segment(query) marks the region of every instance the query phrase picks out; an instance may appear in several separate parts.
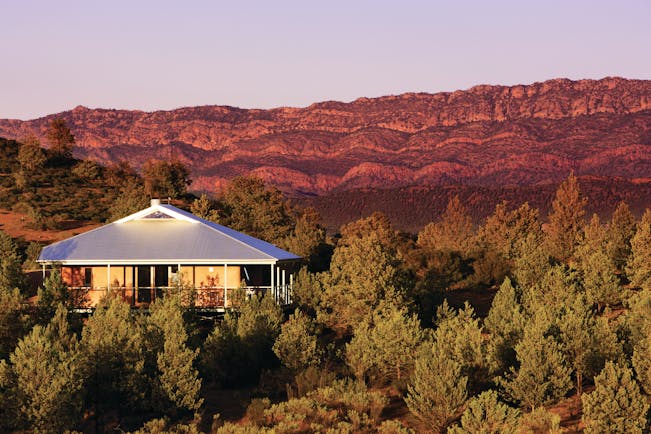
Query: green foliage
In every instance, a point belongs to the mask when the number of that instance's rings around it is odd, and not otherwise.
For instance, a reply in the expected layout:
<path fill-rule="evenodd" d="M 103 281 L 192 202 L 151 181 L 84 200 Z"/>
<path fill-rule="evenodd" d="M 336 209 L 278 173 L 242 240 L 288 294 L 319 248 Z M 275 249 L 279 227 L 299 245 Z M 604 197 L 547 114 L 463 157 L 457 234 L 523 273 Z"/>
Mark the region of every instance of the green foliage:
<path fill-rule="evenodd" d="M 93 161 L 89 160 L 81 160 L 74 166 L 72 170 L 72 174 L 77 177 L 82 181 L 96 180 L 100 177 L 101 173 L 101 166 L 97 163 Z"/>
<path fill-rule="evenodd" d="M 458 196 L 454 196 L 448 203 L 446 211 L 442 214 L 440 222 L 431 223 L 423 228 L 418 237 L 418 244 L 422 247 L 434 250 L 449 250 L 459 252 L 467 256 L 474 247 L 475 237 L 472 220 L 466 208 L 462 205 Z"/>
<path fill-rule="evenodd" d="M 11 290 L 15 288 L 24 289 L 26 281 L 25 276 L 22 271 L 22 261 L 18 252 L 17 246 L 13 239 L 4 232 L 0 230 L 0 290 Z"/>
<path fill-rule="evenodd" d="M 144 188 L 145 192 L 149 197 L 160 198 L 176 198 L 184 196 L 187 192 L 187 188 L 192 182 L 189 177 L 190 173 L 186 166 L 179 160 L 175 159 L 171 161 L 161 161 L 151 160 L 146 162 L 142 169 L 142 176 L 144 180 Z"/>
<path fill-rule="evenodd" d="M 639 288 L 646 289 L 651 289 L 651 209 L 647 209 L 643 215 L 640 222 L 638 223 L 636 232 L 631 241 L 631 254 L 627 260 L 626 273 L 632 285 Z"/>
<path fill-rule="evenodd" d="M 342 334 L 348 334 L 381 303 L 392 303 L 398 305 L 403 303 L 402 277 L 394 254 L 385 246 L 377 233 L 372 232 L 360 238 L 354 237 L 342 239 L 333 256 L 329 273 L 325 273 L 322 280 L 324 288 L 317 319 Z"/>
<path fill-rule="evenodd" d="M 64 119 L 60 118 L 55 118 L 50 123 L 46 132 L 46 137 L 50 145 L 50 151 L 57 156 L 64 158 L 71 158 L 72 154 L 73 146 L 75 142 L 75 137 L 71 132 Z"/>
<path fill-rule="evenodd" d="M 552 204 L 552 211 L 548 216 L 547 240 L 546 238 L 548 251 L 552 256 L 561 261 L 564 261 L 571 257 L 579 241 L 582 234 L 582 229 L 584 224 L 583 219 L 585 212 L 586 199 L 582 197 L 580 191 L 576 177 L 571 173 L 567 179 L 561 183 L 556 193 L 556 196 Z"/>
<path fill-rule="evenodd" d="M 641 393 L 630 368 L 608 361 L 602 371 L 595 379 L 595 388 L 593 392 L 582 396 L 583 412 L 583 419 L 586 433 L 643 433 L 647 424 L 646 414 L 649 409 L 649 405 Z"/>
<path fill-rule="evenodd" d="M 149 204 L 144 188 L 142 185 L 136 183 L 134 184 L 128 184 L 121 189 L 119 194 L 108 210 L 109 214 L 109 220 L 114 221 L 146 208 Z"/>
<path fill-rule="evenodd" d="M 559 415 L 549 411 L 543 407 L 538 407 L 530 412 L 522 414 L 519 420 L 518 434 L 559 434 L 565 431 L 560 426 L 561 419 Z"/>
<path fill-rule="evenodd" d="M 238 313 L 232 312 L 227 313 L 223 321 L 217 325 L 207 338 L 202 349 L 201 360 L 202 369 L 204 376 L 223 385 L 233 385 L 251 381 L 257 379 L 262 369 L 276 366 L 278 362 L 272 348 L 281 330 L 281 325 L 283 321 L 283 313 L 270 294 L 263 297 L 254 296 L 242 302 Z"/>
<path fill-rule="evenodd" d="M 19 410 L 29 426 L 41 432 L 61 432 L 74 426 L 78 420 L 81 410 L 81 392 L 83 384 L 79 354 L 76 337 L 69 335 L 66 309 L 61 305 L 50 323 L 46 328 L 36 325 L 29 334 L 21 340 L 10 358 Z"/>
<path fill-rule="evenodd" d="M 482 334 L 482 329 L 472 307 L 466 302 L 463 309 L 456 311 L 450 309 L 446 301 L 437 309 L 437 327 L 433 334 L 435 346 L 448 357 L 456 361 L 461 367 L 462 375 L 467 376 L 469 386 L 472 390 L 486 381 L 488 367 L 484 352 L 484 340 Z"/>
<path fill-rule="evenodd" d="M 497 392 L 493 390 L 489 390 L 469 400 L 467 407 L 461 417 L 461 426 L 457 425 L 448 429 L 448 434 L 516 434 L 517 430 L 519 414 L 519 410 L 512 408 L 498 400 Z"/>
<path fill-rule="evenodd" d="M 158 342 L 163 341 L 162 348 L 157 348 L 157 371 L 155 377 L 155 384 L 154 395 L 158 397 L 157 403 L 166 414 L 175 413 L 179 411 L 193 412 L 198 410 L 203 403 L 200 397 L 201 381 L 193 364 L 200 350 L 192 350 L 187 347 L 187 335 L 183 318 L 182 294 L 177 294 L 168 294 L 161 300 L 157 300 L 151 307 L 151 314 L 147 322 L 149 334 L 158 335 Z"/>
<path fill-rule="evenodd" d="M 633 354 L 631 359 L 634 367 L 637 378 L 642 388 L 648 396 L 651 392 L 651 333 L 648 324 L 641 326 L 646 333 L 640 338 L 635 341 Z"/>
<path fill-rule="evenodd" d="M 18 288 L 10 289 L 0 288 L 0 360 L 6 359 L 14 349 L 18 341 L 26 331 L 28 319 L 23 312 L 23 299 Z"/>
<path fill-rule="evenodd" d="M 605 318 L 597 319 L 588 304 L 585 297 L 581 294 L 577 294 L 573 300 L 568 300 L 557 320 L 557 326 L 560 333 L 559 336 L 563 352 L 567 361 L 573 368 L 576 380 L 576 388 L 578 395 L 581 395 L 584 374 L 593 376 L 600 372 L 606 361 L 616 358 L 622 352 L 618 344 L 616 335 L 611 331 Z"/>
<path fill-rule="evenodd" d="M 292 231 L 279 245 L 283 248 L 303 258 L 311 263 L 317 260 L 318 248 L 325 243 L 325 237 L 326 233 L 324 228 L 319 225 L 320 217 L 313 208 L 307 208 L 298 213 L 295 209 L 293 218 L 294 222 Z"/>
<path fill-rule="evenodd" d="M 38 319 L 42 324 L 46 324 L 53 316 L 58 306 L 62 304 L 67 307 L 71 307 L 73 300 L 71 300 L 71 294 L 65 282 L 63 282 L 60 270 L 54 267 L 46 278 L 43 287 L 38 289 L 37 297 L 38 299 L 37 303 Z"/>
<path fill-rule="evenodd" d="M 365 381 L 373 385 L 382 385 L 390 382 L 401 388 L 412 373 L 415 360 L 415 355 L 423 340 L 424 336 L 417 317 L 408 313 L 406 309 L 389 305 L 376 310 L 368 317 L 353 329 L 353 338 L 350 343 L 346 345 L 346 361 L 358 380 Z"/>
<path fill-rule="evenodd" d="M 82 331 L 81 345 L 83 372 L 86 379 L 86 394 L 87 406 L 94 409 L 96 415 L 100 417 L 116 410 L 120 413 L 142 406 L 146 390 L 146 384 L 144 376 L 144 357 L 143 353 L 144 343 L 141 330 L 131 314 L 131 306 L 116 297 L 110 297 L 104 304 L 97 307 L 94 313 L 88 320 Z"/>
<path fill-rule="evenodd" d="M 306 267 L 303 267 L 295 276 L 292 289 L 292 296 L 293 302 L 303 310 L 311 314 L 315 314 L 318 308 L 324 290 L 321 281 L 319 274 L 310 273 Z"/>
<path fill-rule="evenodd" d="M 219 221 L 219 215 L 216 209 L 215 210 L 215 205 L 205 194 L 201 194 L 201 196 L 193 201 L 190 207 L 190 212 L 196 216 L 210 221 Z"/>
<path fill-rule="evenodd" d="M 20 147 L 18 154 L 18 161 L 21 171 L 27 173 L 31 173 L 42 169 L 46 161 L 46 157 L 44 152 L 40 145 L 39 141 L 33 136 L 23 139 L 23 143 Z"/>
<path fill-rule="evenodd" d="M 616 268 L 620 273 L 624 271 L 627 260 L 631 252 L 631 240 L 635 233 L 635 219 L 628 206 L 625 202 L 620 202 L 612 215 L 611 220 L 608 226 L 606 234 L 607 250 L 607 255 L 614 263 Z"/>
<path fill-rule="evenodd" d="M 585 229 L 585 236 L 576 250 L 577 266 L 583 276 L 583 283 L 590 303 L 597 305 L 600 311 L 604 306 L 611 306 L 619 304 L 623 301 L 623 292 L 619 279 L 615 274 L 616 267 L 614 262 L 609 255 L 607 233 L 600 223 L 598 216 L 594 215 L 592 219 Z"/>
<path fill-rule="evenodd" d="M 548 335 L 552 324 L 550 319 L 543 311 L 539 311 L 530 321 L 525 328 L 523 338 L 515 347 L 519 369 L 511 368 L 507 379 L 502 379 L 501 383 L 511 397 L 527 405 L 532 409 L 538 406 L 554 402 L 564 396 L 571 388 L 570 368 L 566 365 L 566 361 L 561 347 L 552 336 Z"/>
<path fill-rule="evenodd" d="M 281 331 L 273 346 L 273 351 L 285 366 L 296 372 L 306 369 L 311 366 L 317 366 L 320 361 L 322 351 L 318 344 L 315 325 L 311 318 L 303 313 L 297 308 L 294 313 L 281 327 Z"/>
<path fill-rule="evenodd" d="M 507 202 L 502 202 L 496 206 L 494 213 L 486 219 L 485 225 L 481 228 L 479 236 L 482 243 L 486 245 L 488 249 L 497 253 L 509 260 L 522 256 L 521 250 L 527 240 L 536 240 L 537 244 L 542 238 L 542 230 L 538 214 L 538 210 L 530 207 L 528 203 L 525 203 L 515 210 L 507 211 Z"/>
<path fill-rule="evenodd" d="M 234 229 L 275 244 L 279 244 L 291 234 L 294 225 L 290 212 L 290 208 L 280 191 L 274 187 L 265 186 L 264 181 L 258 178 L 241 176 L 233 178 L 219 198 L 222 208 L 219 213 L 219 223 Z"/>
<path fill-rule="evenodd" d="M 492 302 L 488 315 L 484 321 L 484 325 L 490 336 L 488 351 L 489 362 L 493 371 L 501 375 L 516 363 L 515 347 L 522 338 L 526 322 L 524 311 L 520 303 L 520 293 L 512 284 L 510 279 L 506 278 L 495 295 Z"/>
<path fill-rule="evenodd" d="M 535 235 L 530 235 L 518 242 L 517 247 L 519 253 L 513 261 L 513 267 L 512 271 L 513 277 L 520 288 L 530 288 L 536 285 L 551 268 L 551 264 L 550 257 L 543 245 L 537 240 Z"/>
<path fill-rule="evenodd" d="M 439 344 L 427 345 L 418 357 L 415 364 L 414 374 L 408 388 L 408 392 L 405 401 L 410 411 L 423 427 L 440 431 L 445 427 L 465 402 L 467 397 L 467 387 L 468 378 L 462 375 L 462 365 L 440 349 Z"/>

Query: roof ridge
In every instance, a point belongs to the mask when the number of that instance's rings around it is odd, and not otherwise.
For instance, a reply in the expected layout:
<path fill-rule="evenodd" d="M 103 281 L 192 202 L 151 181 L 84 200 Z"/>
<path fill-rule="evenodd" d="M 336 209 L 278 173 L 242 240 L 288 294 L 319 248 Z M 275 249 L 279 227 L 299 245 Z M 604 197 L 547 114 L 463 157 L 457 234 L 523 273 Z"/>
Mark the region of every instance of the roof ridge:
<path fill-rule="evenodd" d="M 232 231 L 258 241 L 261 241 L 293 255 L 293 253 L 285 251 L 276 245 L 244 233 L 220 224 L 206 220 L 191 213 L 168 204 L 162 204 L 159 206 L 167 207 L 171 207 L 188 215 L 188 217 L 193 219 L 212 230 L 221 234 L 235 241 L 268 257 L 272 259 L 277 259 L 265 252 L 238 239 L 225 231 L 220 230 L 212 225 L 216 225 L 229 231 Z"/>

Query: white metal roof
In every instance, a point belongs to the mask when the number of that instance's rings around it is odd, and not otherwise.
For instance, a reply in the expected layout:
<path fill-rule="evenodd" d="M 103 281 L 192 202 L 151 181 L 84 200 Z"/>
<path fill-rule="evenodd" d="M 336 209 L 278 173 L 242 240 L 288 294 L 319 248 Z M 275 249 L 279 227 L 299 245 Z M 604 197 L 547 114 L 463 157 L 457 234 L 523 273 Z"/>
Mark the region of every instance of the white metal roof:
<path fill-rule="evenodd" d="M 152 206 L 115 222 L 55 243 L 44 248 L 39 257 L 38 262 L 60 262 L 66 264 L 108 264 L 186 263 L 274 263 L 278 261 L 297 260 L 301 258 L 266 242 L 196 216 L 173 206 L 153 202 Z"/>

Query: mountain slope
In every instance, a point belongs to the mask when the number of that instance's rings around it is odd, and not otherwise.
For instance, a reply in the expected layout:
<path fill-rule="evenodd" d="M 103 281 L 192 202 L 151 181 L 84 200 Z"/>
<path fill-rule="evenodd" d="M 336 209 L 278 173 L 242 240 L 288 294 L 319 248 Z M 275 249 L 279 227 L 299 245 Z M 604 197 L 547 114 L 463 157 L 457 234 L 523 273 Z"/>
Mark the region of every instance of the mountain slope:
<path fill-rule="evenodd" d="M 220 106 L 193 107 L 154 112 L 77 108 L 73 110 L 30 121 L 0 120 L 0 137 L 19 138 L 31 133 L 42 137 L 51 117 L 64 117 L 77 137 L 76 155 L 105 162 L 126 159 L 138 166 L 150 158 L 168 158 L 172 153 L 191 165 L 196 188 L 208 190 L 237 174 L 256 174 L 292 194 L 323 194 L 330 191 L 364 188 L 391 188 L 413 185 L 463 184 L 476 186 L 517 185 L 557 182 L 573 170 L 579 175 L 617 176 L 627 178 L 646 177 L 651 173 L 651 81 L 609 78 L 600 80 L 552 80 L 525 86 L 477 86 L 465 91 L 431 94 L 415 93 L 369 99 L 361 98 L 350 103 L 322 102 L 303 108 L 280 108 L 268 110 L 250 110 Z"/>

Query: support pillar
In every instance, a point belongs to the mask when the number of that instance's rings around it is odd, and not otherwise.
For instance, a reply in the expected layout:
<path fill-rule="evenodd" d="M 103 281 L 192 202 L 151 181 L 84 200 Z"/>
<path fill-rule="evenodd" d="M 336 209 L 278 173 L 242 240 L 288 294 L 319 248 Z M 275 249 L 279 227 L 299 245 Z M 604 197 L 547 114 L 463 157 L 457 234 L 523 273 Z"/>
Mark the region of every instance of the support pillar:
<path fill-rule="evenodd" d="M 110 292 L 111 288 L 111 268 L 110 264 L 107 264 L 107 292 Z"/>
<path fill-rule="evenodd" d="M 227 286 L 228 279 L 227 275 L 228 269 L 227 264 L 224 264 L 224 308 L 226 308 L 227 304 L 227 291 L 228 285 Z"/>

